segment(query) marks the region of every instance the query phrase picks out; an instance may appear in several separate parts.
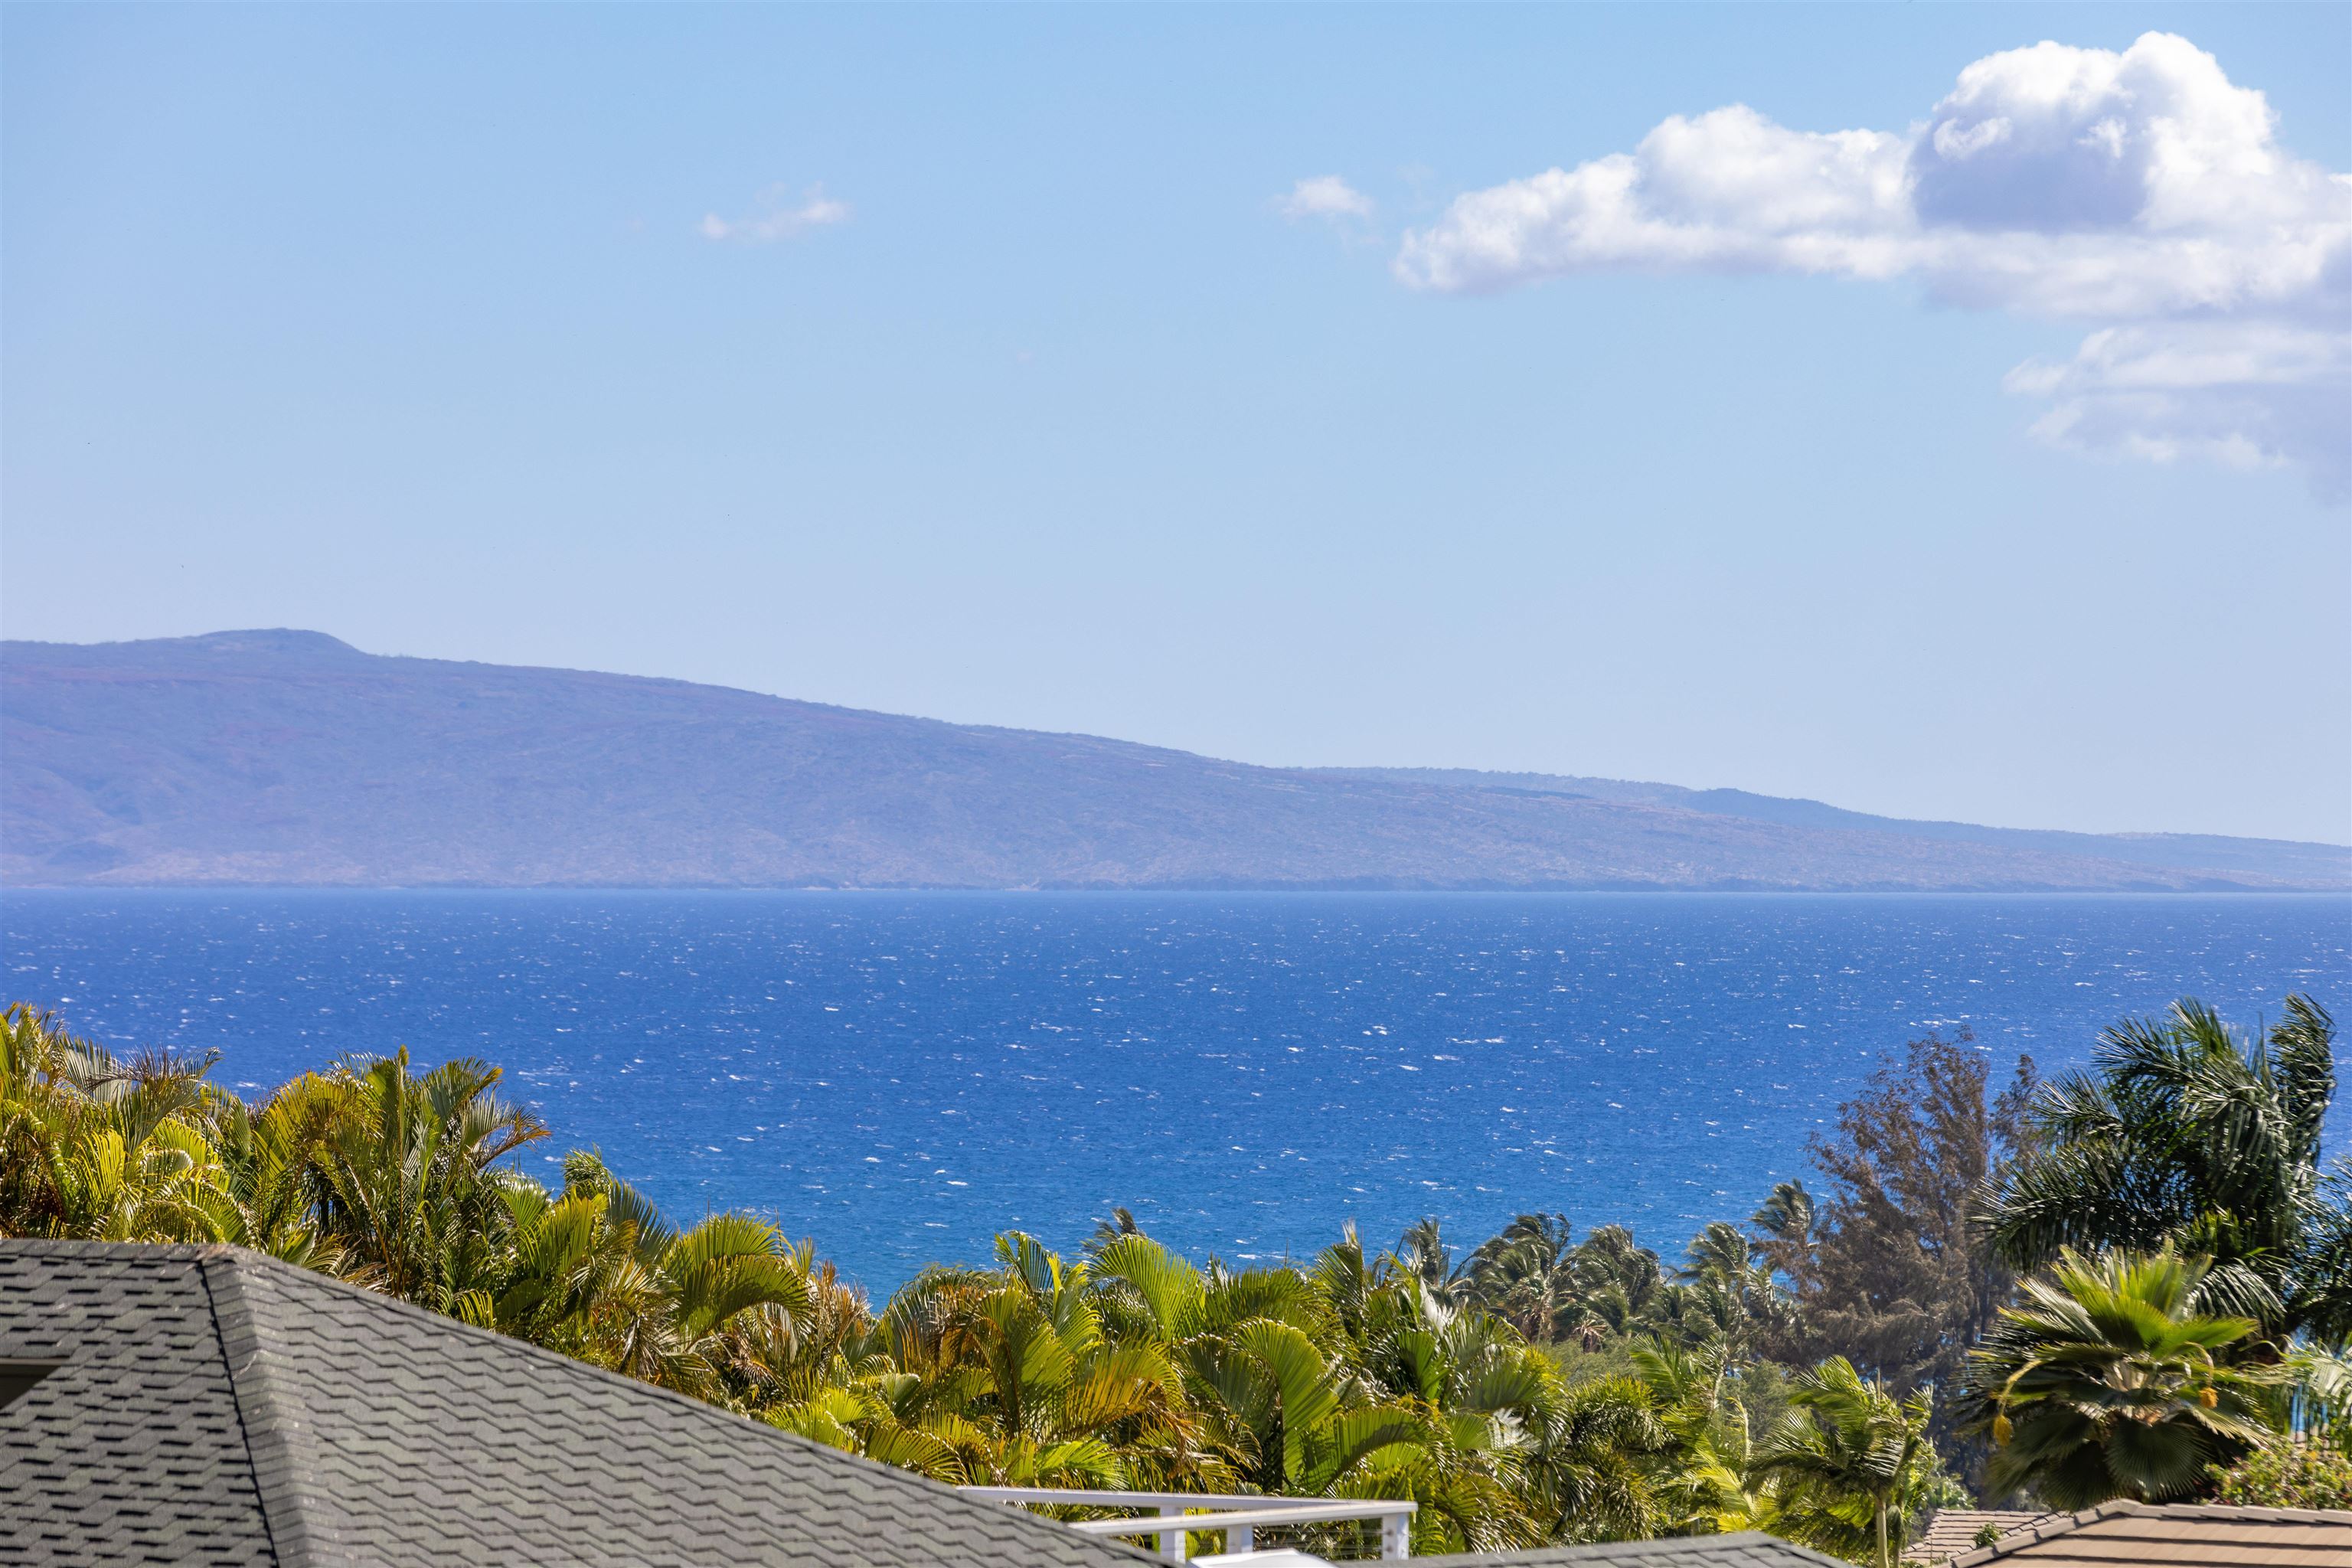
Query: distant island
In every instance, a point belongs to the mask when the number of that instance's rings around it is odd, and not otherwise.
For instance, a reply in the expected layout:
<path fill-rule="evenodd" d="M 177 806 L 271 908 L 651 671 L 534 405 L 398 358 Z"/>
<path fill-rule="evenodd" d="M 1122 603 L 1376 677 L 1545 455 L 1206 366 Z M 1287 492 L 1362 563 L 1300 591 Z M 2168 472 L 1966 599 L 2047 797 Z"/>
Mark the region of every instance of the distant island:
<path fill-rule="evenodd" d="M 978 726 L 863 711 L 674 680 L 371 655 L 314 631 L 263 630 L 100 645 L 0 643 L 0 881 L 14 887 L 140 886 L 1895 890 L 2341 889 L 2352 887 L 2352 849 L 2328 845 L 2185 835 L 2092 835 L 1905 821 L 1741 792 L 1570 777 L 1454 771 L 1267 769 L 1119 741 Z"/>

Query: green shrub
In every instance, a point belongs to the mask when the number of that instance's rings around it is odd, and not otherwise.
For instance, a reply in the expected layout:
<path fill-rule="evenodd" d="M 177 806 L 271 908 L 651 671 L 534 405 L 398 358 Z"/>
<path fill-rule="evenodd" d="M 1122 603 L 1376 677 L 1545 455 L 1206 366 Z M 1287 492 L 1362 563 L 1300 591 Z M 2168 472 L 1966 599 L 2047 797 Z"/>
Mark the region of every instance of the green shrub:
<path fill-rule="evenodd" d="M 2261 1448 L 2227 1468 L 2214 1468 L 2210 1472 L 2216 1484 L 2213 1500 L 2229 1505 L 2315 1510 L 2352 1510 L 2352 1458 L 2330 1444 L 2312 1442 L 2280 1442 Z"/>

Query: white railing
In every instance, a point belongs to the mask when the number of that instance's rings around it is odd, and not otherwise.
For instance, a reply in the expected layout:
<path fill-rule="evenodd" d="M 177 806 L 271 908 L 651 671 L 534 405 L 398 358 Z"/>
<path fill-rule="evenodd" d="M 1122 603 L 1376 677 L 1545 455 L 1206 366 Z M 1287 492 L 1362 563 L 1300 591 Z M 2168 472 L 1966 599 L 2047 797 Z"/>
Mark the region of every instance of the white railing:
<path fill-rule="evenodd" d="M 1156 1538 L 1159 1555 L 1167 1562 L 1186 1561 L 1188 1531 L 1223 1531 L 1227 1553 L 1251 1552 L 1255 1529 L 1377 1519 L 1381 1528 L 1381 1558 L 1397 1561 L 1410 1556 L 1410 1523 L 1419 1505 L 1408 1500 L 1290 1498 L 1239 1494 L 1206 1494 L 1075 1489 L 972 1486 L 959 1489 L 971 1497 L 1006 1503 L 1157 1510 L 1150 1518 L 1076 1521 L 1069 1527 L 1090 1535 L 1117 1536 L 1149 1535 Z"/>

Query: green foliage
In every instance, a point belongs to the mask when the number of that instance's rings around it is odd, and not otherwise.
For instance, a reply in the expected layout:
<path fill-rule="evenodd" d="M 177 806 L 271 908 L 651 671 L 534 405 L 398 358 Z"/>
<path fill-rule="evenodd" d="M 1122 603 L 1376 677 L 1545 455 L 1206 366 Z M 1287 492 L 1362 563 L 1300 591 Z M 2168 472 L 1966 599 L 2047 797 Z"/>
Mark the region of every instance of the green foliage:
<path fill-rule="evenodd" d="M 2210 1471 L 2212 1501 L 2235 1506 L 2306 1510 L 2352 1510 L 2352 1458 L 2332 1445 L 2271 1441 L 2226 1468 L 2216 1467 Z"/>
<path fill-rule="evenodd" d="M 1795 1328 L 1773 1342 L 1801 1359 L 1844 1354 L 1902 1394 L 1923 1388 L 1941 1395 L 1932 1433 L 1940 1445 L 1962 1449 L 1972 1468 L 1982 1458 L 1957 1440 L 1948 1400 L 1961 1381 L 1968 1348 L 1987 1329 L 2014 1287 L 2010 1271 L 1985 1248 L 1969 1219 L 1978 1190 L 2007 1171 L 2023 1138 L 2023 1110 L 2033 1082 L 2032 1063 L 2022 1058 L 2008 1089 L 1992 1093 L 1989 1059 L 1964 1033 L 1953 1039 L 1928 1035 L 1885 1061 L 1838 1114 L 1834 1133 L 1812 1140 L 1810 1155 L 1823 1183 L 1818 1197 L 1791 1181 L 1777 1187 L 1755 1217 L 1764 1261 L 1788 1279 L 1795 1304 Z"/>
<path fill-rule="evenodd" d="M 2030 1063 L 2000 1095 L 1968 1041 L 1920 1040 L 1874 1075 L 1811 1151 L 1822 1190 L 1780 1182 L 1748 1226 L 1706 1225 L 1670 1264 L 1618 1225 L 1576 1236 L 1564 1215 L 1530 1211 L 1461 1256 L 1429 1218 L 1379 1252 L 1349 1231 L 1305 1265 L 1241 1269 L 1172 1255 L 1119 1210 L 1071 1258 L 1012 1231 L 985 1267 L 930 1267 L 875 1309 L 813 1250 L 740 1214 L 677 1227 L 592 1153 L 571 1153 L 553 1189 L 515 1164 L 547 1132 L 485 1062 L 352 1058 L 248 1104 L 206 1081 L 207 1060 L 111 1057 L 23 1005 L 0 1017 L 0 1234 L 237 1243 L 947 1482 L 1413 1499 L 1417 1553 L 1766 1528 L 1860 1563 L 1891 1564 L 1926 1509 L 1969 1501 L 1946 1455 L 2003 1492 L 2071 1508 L 2112 1498 L 2344 1499 L 2347 1468 L 2335 1445 L 2352 1411 L 2352 1170 L 2319 1171 L 2317 1132 L 2333 1085 L 2331 1022 L 2302 997 L 2263 1042 L 2245 1045 L 2194 1003 L 2104 1036 L 2096 1070 L 2035 1091 Z M 1261 1532 L 1261 1542 L 1346 1558 L 1370 1548 L 1349 1526 Z"/>
<path fill-rule="evenodd" d="M 1590 1350 L 1579 1341 L 1566 1340 L 1545 1347 L 1565 1386 L 1572 1387 L 1604 1378 L 1640 1377 L 1641 1370 L 1636 1358 L 1645 1342 L 1621 1337 L 1605 1341 Z"/>
<path fill-rule="evenodd" d="M 497 1163 L 547 1132 L 533 1116 L 496 1098 L 499 1070 L 473 1059 L 454 1059 L 418 1078 L 403 1050 L 386 1058 L 349 1058 L 324 1075 L 297 1080 L 280 1092 L 316 1107 L 317 1134 L 306 1159 L 318 1230 L 340 1247 L 340 1272 L 388 1294 L 455 1315 L 462 1298 L 496 1289 L 499 1272 L 510 1263 L 506 1193 L 513 1179 Z"/>
<path fill-rule="evenodd" d="M 1933 1401 L 1925 1389 L 1899 1401 L 1883 1385 L 1866 1379 L 1844 1358 L 1832 1358 L 1798 1377 L 1791 1395 L 1792 1410 L 1759 1446 L 1754 1460 L 1758 1474 L 1780 1487 L 1773 1501 L 1773 1528 L 1790 1538 L 1840 1555 L 1892 1568 L 1904 1549 L 1906 1521 L 1915 1515 L 1940 1469 L 1927 1433 Z"/>
<path fill-rule="evenodd" d="M 795 1315 L 811 1309 L 808 1267 L 771 1228 L 741 1216 L 718 1215 L 681 1236 L 590 1156 L 570 1163 L 565 1191 L 554 1194 L 513 1170 L 507 1157 L 546 1134 L 534 1116 L 498 1098 L 499 1068 L 465 1059 L 415 1074 L 404 1051 L 384 1058 L 354 1058 L 287 1084 L 257 1107 L 205 1081 L 209 1063 L 152 1055 L 126 1061 L 65 1034 L 49 1016 L 19 1005 L 0 1016 L 0 1234 L 120 1240 L 224 1242 L 250 1247 L 483 1326 L 496 1328 L 677 1390 L 743 1406 L 773 1377 L 766 1347 L 797 1343 Z"/>
<path fill-rule="evenodd" d="M 2333 1020 L 2314 1000 L 2294 994 L 2265 1038 L 2242 1037 L 2195 999 L 2179 1001 L 2164 1020 L 2126 1020 L 2102 1034 L 2093 1070 L 2047 1084 L 2032 1110 L 2043 1146 L 2008 1175 L 1983 1206 L 1994 1249 L 2018 1269 L 2052 1264 L 2066 1248 L 2177 1249 L 2210 1264 L 2202 1289 L 2212 1305 L 2254 1321 L 2262 1336 L 2280 1344 L 2305 1328 L 2338 1342 L 2352 1326 L 2352 1226 L 2340 1187 L 2331 1194 L 2320 1173 L 2320 1131 L 2334 1089 Z"/>
<path fill-rule="evenodd" d="M 2021 1304 L 2003 1310 L 2000 1321 L 1969 1359 L 1969 1426 L 1990 1433 L 1997 1446 L 1989 1481 L 1996 1494 L 2029 1490 L 2053 1508 L 2080 1510 L 2117 1497 L 2157 1502 L 2195 1494 L 2211 1466 L 2231 1464 L 2263 1443 L 2273 1431 L 2284 1374 L 2278 1367 L 2234 1360 L 2258 1328 L 2253 1320 L 2207 1313 L 2209 1267 L 2168 1250 L 2151 1254 L 2116 1252 L 2087 1258 L 2067 1250 L 2049 1276 L 2025 1282 Z"/>
<path fill-rule="evenodd" d="M 1673 1462 L 1662 1468 L 1658 1489 L 1670 1522 L 1676 1533 L 1708 1534 L 1753 1529 L 1770 1510 L 1770 1500 L 1759 1479 L 1752 1438 L 1753 1413 L 1741 1397 L 1742 1384 L 1726 1344 L 1696 1352 L 1655 1349 L 1633 1352 L 1643 1381 L 1662 1410 L 1662 1422 L 1673 1439 Z"/>

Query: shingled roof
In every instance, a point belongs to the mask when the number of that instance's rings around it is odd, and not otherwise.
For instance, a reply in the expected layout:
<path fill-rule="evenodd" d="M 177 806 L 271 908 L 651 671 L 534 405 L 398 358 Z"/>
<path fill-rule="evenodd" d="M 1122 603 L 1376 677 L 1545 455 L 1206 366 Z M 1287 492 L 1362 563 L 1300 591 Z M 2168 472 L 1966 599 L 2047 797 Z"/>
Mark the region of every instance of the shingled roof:
<path fill-rule="evenodd" d="M 756 1564 L 802 1568 L 1135 1568 L 1145 1553 L 809 1441 L 568 1358 L 233 1247 L 0 1240 L 0 1565 L 172 1563 L 219 1568 L 320 1568 L 469 1563 L 530 1565 Z M 1419 1560 L 1434 1568 L 1822 1568 L 1832 1560 L 1768 1535 L 1738 1535 Z"/>
<path fill-rule="evenodd" d="M 525 1344 L 235 1248 L 0 1240 L 0 1564 L 173 1563 L 305 1567 L 315 1564 L 776 1564 L 804 1568 L 1132 1568 L 1143 1554 Z"/>

